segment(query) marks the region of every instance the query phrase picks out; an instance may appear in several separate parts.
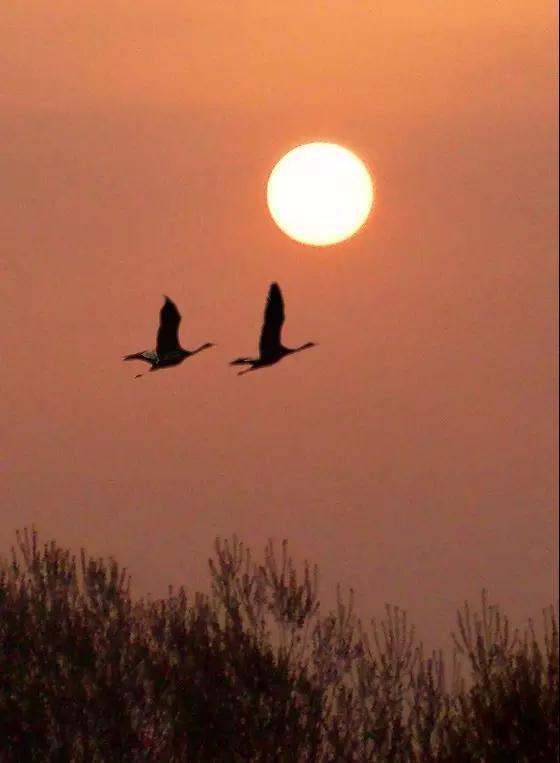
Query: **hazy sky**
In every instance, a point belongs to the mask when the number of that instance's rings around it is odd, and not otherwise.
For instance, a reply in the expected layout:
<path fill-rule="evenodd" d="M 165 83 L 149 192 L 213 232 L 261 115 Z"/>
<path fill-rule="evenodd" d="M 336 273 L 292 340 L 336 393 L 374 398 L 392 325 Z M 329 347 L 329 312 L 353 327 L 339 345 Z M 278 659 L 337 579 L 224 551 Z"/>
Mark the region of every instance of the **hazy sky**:
<path fill-rule="evenodd" d="M 385 600 L 406 607 L 426 639 L 446 643 L 455 608 L 483 586 L 517 619 L 533 616 L 557 596 L 556 348 L 557 142 L 556 3 L 547 0 L 352 2 L 346 0 L 270 1 L 21 0 L 0 5 L 0 118 L 1 480 L 0 552 L 7 553 L 16 529 L 34 523 L 42 537 L 99 555 L 113 554 L 130 569 L 138 591 L 164 594 L 168 583 L 204 588 L 213 538 L 235 533 L 258 550 L 268 538 L 288 538 L 296 558 L 319 562 L 325 595 L 339 582 L 355 587 L 363 614 L 379 613 Z M 273 164 L 289 149 L 310 139 L 338 141 L 357 152 L 374 173 L 378 202 L 367 226 L 347 243 L 324 249 L 300 246 L 275 228 L 265 205 L 265 184 Z M 286 299 L 285 343 L 318 341 L 319 347 L 241 379 L 227 361 L 255 351 L 266 291 L 278 279 Z M 163 292 L 173 296 L 183 315 L 181 338 L 188 348 L 210 340 L 219 346 L 167 371 L 134 380 L 141 367 L 120 362 L 123 354 L 153 347 Z"/>

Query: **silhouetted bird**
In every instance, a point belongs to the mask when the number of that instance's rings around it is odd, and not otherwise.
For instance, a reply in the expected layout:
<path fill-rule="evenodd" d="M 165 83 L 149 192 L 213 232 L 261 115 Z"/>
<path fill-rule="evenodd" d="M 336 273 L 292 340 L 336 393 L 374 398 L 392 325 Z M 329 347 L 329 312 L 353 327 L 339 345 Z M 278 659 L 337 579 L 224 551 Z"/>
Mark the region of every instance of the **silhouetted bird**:
<path fill-rule="evenodd" d="M 248 365 L 252 367 L 241 372 L 237 375 L 241 375 L 258 368 L 271 365 L 279 361 L 287 355 L 315 346 L 315 342 L 309 342 L 299 347 L 292 349 L 283 346 L 281 342 L 281 331 L 285 318 L 283 298 L 278 284 L 274 283 L 270 285 L 264 316 L 264 322 L 262 327 L 259 345 L 259 358 L 241 358 L 231 361 L 230 365 Z"/>
<path fill-rule="evenodd" d="M 145 361 L 151 365 L 150 372 L 163 368 L 178 365 L 187 358 L 207 348 L 215 346 L 211 343 L 206 343 L 192 351 L 183 349 L 179 344 L 178 331 L 181 316 L 176 306 L 170 298 L 165 295 L 165 302 L 160 312 L 160 323 L 157 334 L 157 342 L 156 349 L 139 352 L 125 356 L 122 360 L 131 360 L 135 359 Z M 139 374 L 134 378 L 139 378 L 143 374 Z"/>

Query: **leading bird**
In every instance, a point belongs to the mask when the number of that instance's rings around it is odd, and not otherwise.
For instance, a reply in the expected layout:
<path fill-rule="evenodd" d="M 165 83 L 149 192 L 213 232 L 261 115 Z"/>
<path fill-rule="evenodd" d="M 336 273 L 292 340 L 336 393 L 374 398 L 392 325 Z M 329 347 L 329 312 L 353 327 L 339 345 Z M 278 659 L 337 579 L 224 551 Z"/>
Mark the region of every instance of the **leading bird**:
<path fill-rule="evenodd" d="M 264 321 L 261 331 L 259 346 L 259 358 L 238 358 L 232 361 L 229 365 L 250 365 L 248 369 L 242 371 L 237 375 L 242 375 L 253 370 L 276 363 L 286 356 L 317 345 L 313 342 L 308 342 L 296 348 L 286 348 L 281 341 L 281 332 L 285 317 L 283 296 L 277 283 L 272 283 L 270 287 L 265 308 Z"/>
<path fill-rule="evenodd" d="M 127 355 L 122 360 L 141 360 L 151 364 L 150 372 L 163 368 L 180 364 L 187 358 L 203 350 L 214 346 L 214 343 L 206 343 L 191 352 L 181 347 L 178 337 L 178 332 L 181 316 L 175 304 L 169 297 L 165 296 L 165 302 L 160 312 L 160 322 L 157 334 L 156 350 L 149 350 Z M 138 374 L 135 379 L 143 375 Z"/>

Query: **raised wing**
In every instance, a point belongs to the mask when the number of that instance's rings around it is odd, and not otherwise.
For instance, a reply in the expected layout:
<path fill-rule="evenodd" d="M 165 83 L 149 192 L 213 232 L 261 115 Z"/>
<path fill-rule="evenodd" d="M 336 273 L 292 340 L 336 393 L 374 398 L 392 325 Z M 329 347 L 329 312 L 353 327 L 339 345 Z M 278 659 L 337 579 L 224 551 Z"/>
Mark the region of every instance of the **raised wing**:
<path fill-rule="evenodd" d="M 274 283 L 270 286 L 264 316 L 264 322 L 262 327 L 259 345 L 259 352 L 262 359 L 276 355 L 281 346 L 281 330 L 285 319 L 283 298 L 278 284 Z"/>
<path fill-rule="evenodd" d="M 170 352 L 180 348 L 178 337 L 178 330 L 181 316 L 176 306 L 170 298 L 165 296 L 165 302 L 160 312 L 160 323 L 157 335 L 157 343 L 156 350 L 159 358 L 163 357 Z"/>

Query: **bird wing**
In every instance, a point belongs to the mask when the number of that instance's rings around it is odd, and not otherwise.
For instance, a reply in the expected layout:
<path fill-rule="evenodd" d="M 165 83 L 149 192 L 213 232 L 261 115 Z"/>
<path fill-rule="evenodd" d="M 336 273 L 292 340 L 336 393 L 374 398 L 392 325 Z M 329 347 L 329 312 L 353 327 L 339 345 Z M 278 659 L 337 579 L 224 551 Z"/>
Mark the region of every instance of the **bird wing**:
<path fill-rule="evenodd" d="M 265 358 L 275 354 L 281 345 L 281 330 L 285 319 L 283 298 L 279 286 L 274 282 L 270 287 L 267 299 L 264 316 L 264 321 L 261 332 L 259 347 L 260 357 Z"/>
<path fill-rule="evenodd" d="M 159 357 L 164 357 L 167 353 L 180 348 L 178 337 L 178 330 L 181 316 L 175 304 L 167 297 L 165 297 L 165 302 L 160 312 L 160 323 L 157 335 L 157 343 L 156 350 Z"/>

